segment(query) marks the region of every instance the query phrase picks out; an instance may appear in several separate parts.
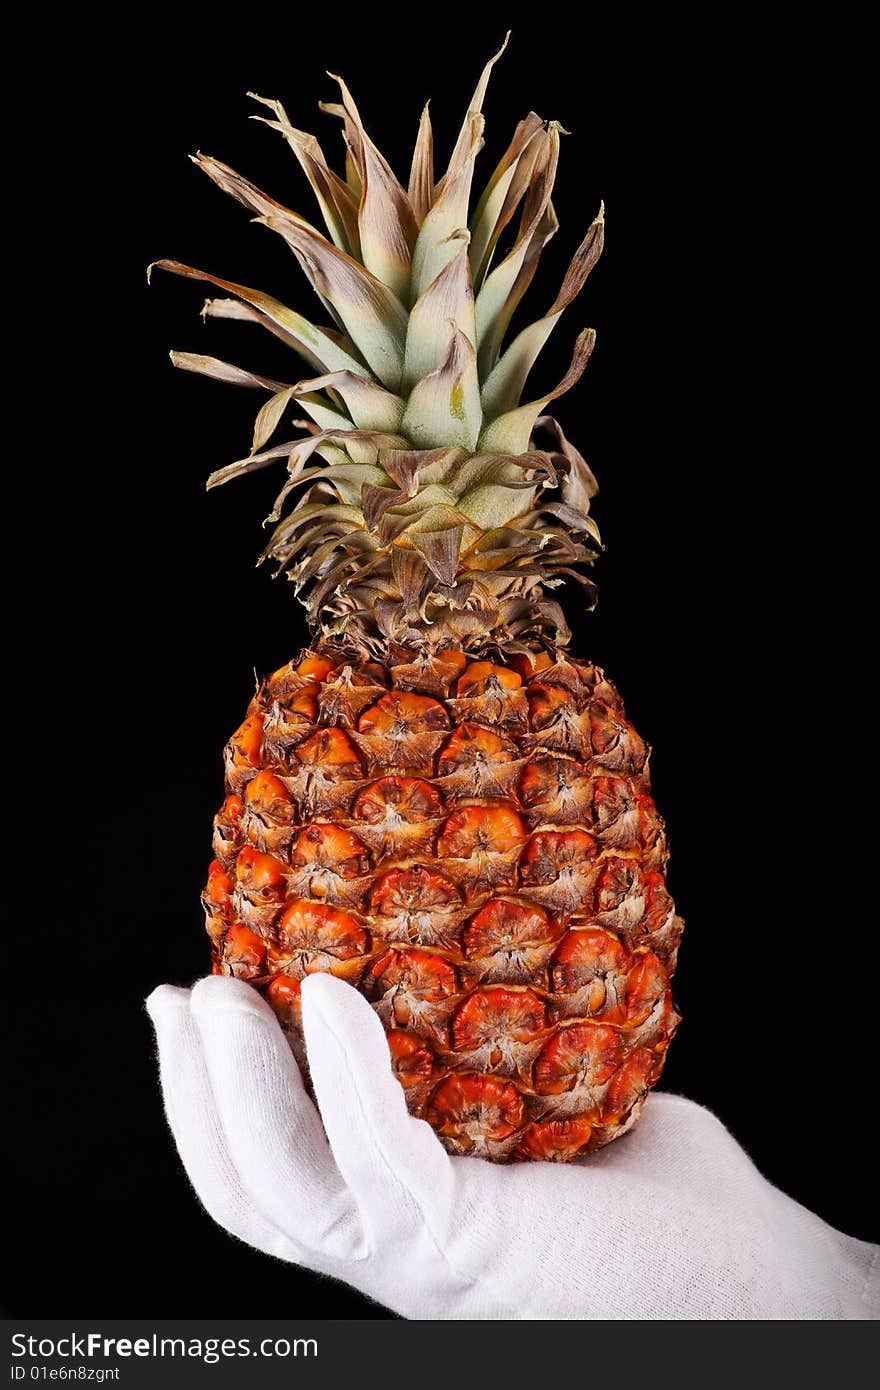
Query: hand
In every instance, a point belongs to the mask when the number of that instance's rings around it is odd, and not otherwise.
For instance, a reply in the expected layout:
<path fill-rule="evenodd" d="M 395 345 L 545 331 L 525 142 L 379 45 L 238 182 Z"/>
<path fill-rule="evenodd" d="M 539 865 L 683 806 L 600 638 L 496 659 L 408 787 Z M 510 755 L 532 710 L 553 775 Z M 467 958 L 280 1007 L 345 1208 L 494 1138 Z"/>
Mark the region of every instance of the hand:
<path fill-rule="evenodd" d="M 306 1093 L 295 1059 L 269 1006 L 248 984 L 218 976 L 202 980 L 190 991 L 162 985 L 147 1000 L 157 1034 L 167 1115 L 185 1167 L 206 1209 L 221 1226 L 262 1251 L 343 1280 L 397 1312 L 414 1319 L 870 1319 L 880 1317 L 880 1248 L 843 1236 L 769 1185 L 719 1121 L 695 1103 L 667 1094 L 653 1094 L 632 1133 L 579 1164 L 494 1164 L 479 1158 L 449 1158 L 427 1123 L 409 1117 L 402 1088 L 392 1073 L 384 1033 L 374 1012 L 355 988 L 320 973 L 303 982 L 303 1026 L 318 1111 Z"/>

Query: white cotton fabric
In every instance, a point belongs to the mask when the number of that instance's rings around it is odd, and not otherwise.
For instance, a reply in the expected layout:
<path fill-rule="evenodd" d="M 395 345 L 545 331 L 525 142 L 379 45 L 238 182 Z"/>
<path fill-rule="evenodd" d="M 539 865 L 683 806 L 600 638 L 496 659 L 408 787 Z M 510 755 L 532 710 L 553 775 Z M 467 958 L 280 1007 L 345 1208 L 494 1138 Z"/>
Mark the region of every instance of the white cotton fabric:
<path fill-rule="evenodd" d="M 402 1089 L 391 1072 L 384 1032 L 374 1012 L 355 988 L 321 973 L 303 982 L 303 1022 L 318 1114 L 272 1010 L 249 985 L 213 976 L 186 990 L 162 985 L 146 1002 L 156 1030 L 166 1112 L 186 1171 L 207 1212 L 224 1228 L 258 1250 L 340 1279 L 409 1319 L 551 1320 L 555 1319 L 760 1320 L 880 1319 L 880 1248 L 843 1235 L 767 1183 L 723 1125 L 709 1111 L 681 1097 L 654 1093 L 632 1133 L 579 1164 L 493 1164 L 482 1159 L 449 1157 L 427 1124 L 408 1116 Z"/>

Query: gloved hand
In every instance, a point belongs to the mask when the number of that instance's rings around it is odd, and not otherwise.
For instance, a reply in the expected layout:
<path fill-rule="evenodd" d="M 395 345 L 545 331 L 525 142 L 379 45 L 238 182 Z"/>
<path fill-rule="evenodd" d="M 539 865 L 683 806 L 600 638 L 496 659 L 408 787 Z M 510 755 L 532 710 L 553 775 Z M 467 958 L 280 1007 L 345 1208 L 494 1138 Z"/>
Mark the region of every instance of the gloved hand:
<path fill-rule="evenodd" d="M 402 1088 L 392 1073 L 384 1033 L 375 1013 L 355 989 L 329 975 L 317 974 L 303 982 L 302 1003 L 306 1046 L 320 1115 L 306 1093 L 295 1059 L 269 1006 L 248 984 L 221 977 L 204 978 L 190 991 L 162 985 L 147 1000 L 157 1033 L 166 1110 L 186 1171 L 207 1210 L 221 1226 L 262 1251 L 343 1280 L 397 1312 L 414 1319 L 868 1319 L 880 1317 L 880 1248 L 841 1235 L 767 1183 L 721 1123 L 701 1106 L 669 1094 L 654 1094 L 632 1133 L 579 1164 L 524 1163 L 499 1166 L 478 1158 L 449 1158 L 427 1123 L 409 1117 Z"/>

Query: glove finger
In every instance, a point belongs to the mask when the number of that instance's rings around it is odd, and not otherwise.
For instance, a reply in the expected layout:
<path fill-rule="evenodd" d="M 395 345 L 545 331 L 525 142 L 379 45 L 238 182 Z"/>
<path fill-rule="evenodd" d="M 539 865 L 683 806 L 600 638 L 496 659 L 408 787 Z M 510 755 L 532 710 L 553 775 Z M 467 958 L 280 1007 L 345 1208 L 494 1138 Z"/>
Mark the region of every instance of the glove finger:
<path fill-rule="evenodd" d="M 272 1011 L 253 988 L 241 982 L 211 977 L 200 981 L 193 990 L 192 1011 L 203 1044 L 207 1068 L 229 1151 L 245 1186 L 264 1217 L 321 1260 L 357 1260 L 365 1254 L 357 1210 L 336 1167 L 315 1107 L 309 1098 L 293 1054 Z"/>
<path fill-rule="evenodd" d="M 428 1124 L 408 1115 L 403 1089 L 392 1072 L 386 1038 L 378 1017 L 356 989 L 326 974 L 316 974 L 304 982 L 302 994 L 305 1041 L 318 1105 L 338 1168 L 358 1203 L 369 1233 L 377 1243 L 415 1222 L 435 1228 L 452 1205 L 453 1170 L 447 1156 Z"/>
<path fill-rule="evenodd" d="M 166 1115 L 184 1168 L 202 1205 L 221 1227 L 245 1242 L 288 1261 L 302 1262 L 302 1252 L 281 1232 L 274 1228 L 254 1205 L 244 1187 L 226 1145 L 225 1134 L 217 1112 L 197 1026 L 191 1014 L 190 991 L 161 985 L 147 998 L 146 1007 L 155 1029 L 159 1058 L 161 1083 Z"/>

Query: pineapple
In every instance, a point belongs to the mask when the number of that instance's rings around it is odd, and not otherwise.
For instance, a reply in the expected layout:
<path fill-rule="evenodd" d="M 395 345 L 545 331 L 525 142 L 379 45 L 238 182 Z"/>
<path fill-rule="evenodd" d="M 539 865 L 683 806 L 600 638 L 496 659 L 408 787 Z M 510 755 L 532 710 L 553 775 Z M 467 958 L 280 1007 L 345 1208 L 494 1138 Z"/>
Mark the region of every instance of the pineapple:
<path fill-rule="evenodd" d="M 471 202 L 474 162 L 483 142 L 483 102 L 495 54 L 481 77 L 444 175 L 435 180 L 431 118 L 423 111 L 406 189 L 369 138 L 348 87 L 327 110 L 341 120 L 346 150 L 344 178 L 331 169 L 316 138 L 293 128 L 281 103 L 258 97 L 267 122 L 290 145 L 316 196 L 327 235 L 215 159 L 198 154 L 197 165 L 291 247 L 334 325 L 320 328 L 269 295 L 166 259 L 159 267 L 219 288 L 203 312 L 261 325 L 305 358 L 311 375 L 293 383 L 271 380 L 210 357 L 174 351 L 175 366 L 269 393 L 256 418 L 251 452 L 211 475 L 209 488 L 283 459 L 287 471 L 264 556 L 277 562 L 307 609 L 313 645 L 263 681 L 225 751 L 226 796 L 215 820 L 212 863 L 203 898 L 215 972 L 251 982 L 272 1005 L 303 1067 L 300 984 L 310 972 L 328 971 L 362 991 L 385 1026 L 392 1065 L 413 1114 L 428 1120 L 449 1152 L 502 1160 L 575 1160 L 622 1134 L 634 1123 L 678 1022 L 669 987 L 682 925 L 665 886 L 666 838 L 650 793 L 647 746 L 627 720 L 620 696 L 600 668 L 566 654 L 569 632 L 561 608 L 548 594 L 566 578 L 579 578 L 591 606 L 596 590 L 582 573 L 601 548 L 589 507 L 597 485 L 584 459 L 546 408 L 578 380 L 594 347 L 592 329 L 578 335 L 569 369 L 555 389 L 521 400 L 534 360 L 601 255 L 605 221 L 600 207 L 548 311 L 505 343 L 509 322 L 557 225 L 551 200 L 560 143 L 560 125 L 526 115 L 479 198 Z M 300 414 L 292 441 L 283 423 L 289 410 Z"/>

